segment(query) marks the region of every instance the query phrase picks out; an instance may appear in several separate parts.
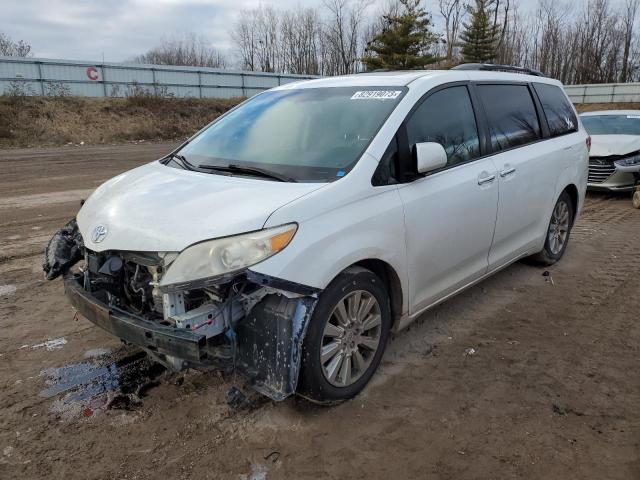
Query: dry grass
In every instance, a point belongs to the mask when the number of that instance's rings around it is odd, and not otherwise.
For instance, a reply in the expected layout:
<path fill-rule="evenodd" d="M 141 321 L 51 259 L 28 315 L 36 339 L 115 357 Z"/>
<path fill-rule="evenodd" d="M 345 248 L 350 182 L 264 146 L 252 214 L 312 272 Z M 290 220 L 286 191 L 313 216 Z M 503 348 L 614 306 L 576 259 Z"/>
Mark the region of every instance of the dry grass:
<path fill-rule="evenodd" d="M 640 103 L 590 103 L 588 104 L 575 104 L 576 108 L 579 113 L 583 113 L 587 112 L 605 110 L 640 110 Z"/>
<path fill-rule="evenodd" d="M 42 97 L 16 97 L 0 96 L 0 147 L 39 146 L 63 145 L 67 143 L 104 144 L 119 143 L 135 140 L 166 140 L 186 138 L 224 112 L 236 105 L 242 99 L 182 99 L 150 97 L 141 97 L 97 99 L 73 97 L 50 98 Z"/>
<path fill-rule="evenodd" d="M 150 96 L 131 97 L 124 99 L 109 98 L 97 99 L 74 97 L 20 97 L 0 96 L 0 147 L 51 146 L 83 142 L 87 144 L 109 144 L 140 140 L 169 140 L 186 138 L 227 110 L 243 99 L 194 99 L 162 98 Z M 640 109 L 640 103 L 621 103 L 617 104 L 576 104 L 579 113 L 607 109 Z"/>

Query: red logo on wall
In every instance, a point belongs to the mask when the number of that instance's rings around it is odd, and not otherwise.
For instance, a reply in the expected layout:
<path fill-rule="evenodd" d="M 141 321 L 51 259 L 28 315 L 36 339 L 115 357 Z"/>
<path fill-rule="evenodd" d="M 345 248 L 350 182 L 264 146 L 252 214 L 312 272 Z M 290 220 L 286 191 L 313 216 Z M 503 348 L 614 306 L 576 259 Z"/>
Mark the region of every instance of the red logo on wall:
<path fill-rule="evenodd" d="M 86 73 L 87 77 L 91 80 L 96 81 L 99 79 L 99 73 L 96 67 L 91 66 L 86 69 Z"/>

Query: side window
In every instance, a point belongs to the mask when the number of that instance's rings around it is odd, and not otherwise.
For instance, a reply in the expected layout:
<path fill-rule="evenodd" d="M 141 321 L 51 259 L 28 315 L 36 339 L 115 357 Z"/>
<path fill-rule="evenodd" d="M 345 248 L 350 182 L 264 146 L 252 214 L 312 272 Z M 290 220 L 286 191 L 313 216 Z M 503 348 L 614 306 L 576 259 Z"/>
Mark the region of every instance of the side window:
<path fill-rule="evenodd" d="M 572 107 L 561 88 L 557 86 L 539 83 L 534 83 L 534 87 L 544 111 L 550 131 L 550 136 L 555 136 L 578 131 L 578 124 L 576 116 Z"/>
<path fill-rule="evenodd" d="M 541 130 L 534 103 L 527 85 L 496 84 L 498 85 L 479 85 L 478 90 L 484 106 L 490 130 L 492 147 L 495 151 L 504 150 L 529 143 L 541 138 Z"/>
<path fill-rule="evenodd" d="M 411 116 L 406 125 L 409 145 L 412 149 L 416 143 L 427 142 L 437 142 L 443 146 L 447 154 L 448 160 L 447 165 L 454 165 L 468 161 L 479 156 L 479 137 L 473 109 L 467 88 L 463 86 L 455 86 L 438 91 L 428 97 Z"/>

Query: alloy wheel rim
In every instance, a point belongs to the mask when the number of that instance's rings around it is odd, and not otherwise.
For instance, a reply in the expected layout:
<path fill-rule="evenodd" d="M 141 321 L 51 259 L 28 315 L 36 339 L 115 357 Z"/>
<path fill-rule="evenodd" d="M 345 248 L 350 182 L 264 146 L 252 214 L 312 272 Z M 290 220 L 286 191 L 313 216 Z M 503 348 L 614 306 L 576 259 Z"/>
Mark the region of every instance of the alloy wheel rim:
<path fill-rule="evenodd" d="M 346 295 L 337 303 L 327 321 L 324 328 L 320 353 L 320 359 L 323 373 L 327 381 L 335 387 L 347 387 L 358 381 L 367 370 L 379 348 L 382 328 L 382 321 L 380 305 L 372 294 L 363 290 L 357 290 Z"/>
<path fill-rule="evenodd" d="M 551 220 L 548 233 L 548 242 L 550 251 L 553 255 L 557 255 L 563 248 L 566 242 L 569 230 L 569 208 L 566 202 L 560 200 L 554 209 Z"/>

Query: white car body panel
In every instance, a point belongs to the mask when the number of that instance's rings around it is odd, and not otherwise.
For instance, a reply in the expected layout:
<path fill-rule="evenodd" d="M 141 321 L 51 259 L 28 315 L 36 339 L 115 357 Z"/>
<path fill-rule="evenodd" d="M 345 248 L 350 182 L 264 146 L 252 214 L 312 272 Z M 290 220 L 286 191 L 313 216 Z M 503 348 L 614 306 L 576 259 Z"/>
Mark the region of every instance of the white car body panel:
<path fill-rule="evenodd" d="M 407 305 L 407 292 L 406 257 L 403 209 L 397 186 L 371 187 L 371 178 L 377 166 L 377 161 L 366 154 L 349 175 L 276 210 L 268 220 L 264 227 L 280 225 L 287 218 L 296 218 L 299 225 L 298 232 L 284 251 L 252 267 L 252 271 L 323 289 L 343 270 L 354 263 L 367 259 L 379 259 L 391 265 L 398 274 L 404 296 L 403 305 Z"/>
<path fill-rule="evenodd" d="M 578 164 L 582 166 L 581 170 L 572 170 L 574 182 L 583 196 L 586 189 L 586 176 L 588 161 L 583 133 L 578 133 L 557 137 L 553 142 L 543 141 L 493 155 L 497 167 L 500 186 L 500 198 L 496 229 L 489 257 L 489 268 L 493 269 L 528 252 L 541 250 L 544 244 L 546 230 L 552 209 L 558 197 L 567 184 L 558 182 L 560 173 L 573 165 Z"/>
<path fill-rule="evenodd" d="M 624 155 L 635 152 L 640 150 L 640 136 L 632 135 L 592 135 L 592 145 L 590 155 L 596 157 L 603 157 L 615 155 Z"/>
<path fill-rule="evenodd" d="M 285 183 L 180 170 L 155 162 L 119 176 L 101 186 L 84 205 L 78 216 L 78 225 L 88 247 L 93 250 L 180 251 L 197 242 L 295 222 L 299 229 L 285 250 L 251 267 L 252 271 L 324 290 L 342 270 L 357 262 L 370 259 L 383 261 L 396 272 L 402 291 L 402 326 L 424 310 L 528 253 L 542 249 L 552 208 L 560 192 L 570 183 L 578 187 L 578 212 L 583 203 L 586 186 L 588 157 L 583 127 L 576 133 L 542 141 L 460 165 L 405 184 L 373 187 L 370 181 L 386 148 L 413 106 L 429 90 L 444 83 L 472 80 L 533 81 L 561 86 L 560 82 L 546 78 L 504 73 L 473 71 L 420 71 L 327 78 L 284 85 L 278 90 L 347 86 L 408 86 L 408 90 L 352 170 L 344 177 L 329 183 Z M 105 225 L 110 233 L 101 243 L 92 243 L 91 232 L 96 225 Z M 496 174 L 495 181 L 478 186 L 478 177 Z M 514 167 L 515 173 L 502 178 L 499 173 Z"/>
<path fill-rule="evenodd" d="M 481 277 L 487 270 L 487 258 L 493 237 L 498 203 L 498 185 L 495 165 L 490 157 L 445 170 L 401 186 L 399 190 L 404 204 L 409 282 L 409 309 L 412 314 L 435 302 L 441 297 Z M 482 185 L 477 184 L 479 180 L 493 176 L 494 180 Z"/>
<path fill-rule="evenodd" d="M 172 168 L 153 162 L 120 175 L 108 181 L 97 189 L 87 200 L 77 216 L 78 226 L 87 246 L 94 251 L 119 250 L 154 252 L 178 252 L 195 243 L 206 240 L 261 229 L 269 215 L 278 207 L 297 198 L 322 187 L 320 183 L 282 183 L 262 180 L 215 175 Z M 106 227 L 108 233 L 100 243 L 92 242 L 92 230 L 99 225 Z"/>

